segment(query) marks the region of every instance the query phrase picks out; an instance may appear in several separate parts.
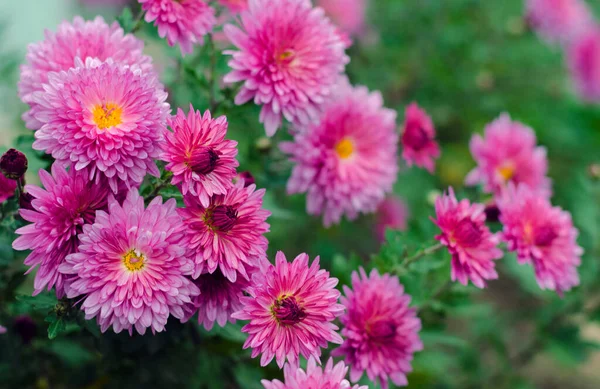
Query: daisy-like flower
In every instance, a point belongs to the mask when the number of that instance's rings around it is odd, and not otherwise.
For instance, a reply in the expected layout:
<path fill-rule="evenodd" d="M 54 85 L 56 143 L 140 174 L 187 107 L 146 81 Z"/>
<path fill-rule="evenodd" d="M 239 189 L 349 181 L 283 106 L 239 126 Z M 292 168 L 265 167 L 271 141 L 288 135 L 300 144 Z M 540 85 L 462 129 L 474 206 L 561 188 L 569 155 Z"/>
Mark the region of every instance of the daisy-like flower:
<path fill-rule="evenodd" d="M 542 288 L 556 291 L 560 294 L 579 284 L 579 279 L 577 268 L 580 264 L 583 251 L 577 244 L 578 230 L 574 227 L 570 214 L 559 207 L 553 207 L 547 198 L 522 185 L 517 187 L 510 185 L 498 202 L 500 210 L 500 220 L 504 226 L 503 237 L 508 244 L 509 250 L 516 251 L 519 263 L 524 264 L 532 264 L 534 268 L 538 285 Z"/>
<path fill-rule="evenodd" d="M 590 102 L 600 102 L 600 27 L 588 31 L 573 42 L 569 49 L 569 63 L 571 75 L 577 91 L 581 97 Z"/>
<path fill-rule="evenodd" d="M 14 195 L 18 183 L 14 180 L 6 178 L 0 171 L 0 203 L 2 203 Z"/>
<path fill-rule="evenodd" d="M 385 233 L 387 229 L 404 231 L 407 227 L 407 221 L 409 212 L 407 206 L 403 200 L 398 197 L 390 196 L 383 201 L 378 208 L 377 213 L 376 225 L 375 232 L 380 242 L 385 242 Z"/>
<path fill-rule="evenodd" d="M 484 138 L 478 134 L 473 136 L 470 143 L 470 150 L 478 166 L 468 174 L 465 181 L 467 185 L 475 185 L 480 183 L 484 185 L 484 190 L 499 195 L 509 182 L 516 184 L 525 184 L 534 190 L 539 191 L 549 196 L 551 192 L 551 186 L 550 181 L 546 176 L 548 165 L 545 148 L 536 146 L 536 136 L 532 129 L 517 121 L 512 121 L 508 114 L 502 114 L 499 118 L 486 126 Z"/>
<path fill-rule="evenodd" d="M 248 9 L 248 0 L 219 0 L 219 3 L 224 6 L 228 8 L 230 12 L 234 14 L 239 13 L 247 9 Z"/>
<path fill-rule="evenodd" d="M 257 267 L 265 261 L 268 242 L 264 235 L 269 229 L 269 225 L 265 220 L 271 215 L 269 211 L 262 209 L 262 202 L 265 189 L 256 190 L 255 184 L 245 187 L 244 182 L 239 181 L 223 195 L 216 195 L 211 198 L 209 204 L 205 207 L 195 196 L 185 196 L 184 200 L 186 207 L 180 210 L 186 229 L 189 249 L 193 251 L 195 260 L 194 279 L 206 272 L 213 273 L 219 269 L 229 281 L 236 282 L 239 275 L 248 280 L 250 270 Z"/>
<path fill-rule="evenodd" d="M 161 38 L 166 38 L 169 45 L 172 46 L 179 44 L 182 55 L 193 53 L 193 46 L 202 44 L 205 35 L 211 32 L 216 23 L 215 10 L 202 0 L 138 0 L 145 12 L 145 21 L 149 23 L 154 21 L 154 25 L 158 27 L 158 33 Z"/>
<path fill-rule="evenodd" d="M 65 167 L 56 162 L 51 167 L 51 174 L 44 170 L 40 170 L 39 176 L 44 189 L 38 187 L 34 185 L 26 185 L 25 189 L 34 198 L 31 202 L 32 209 L 21 209 L 20 214 L 29 224 L 15 231 L 21 236 L 13 242 L 13 249 L 18 250 L 33 250 L 25 260 L 25 265 L 30 266 L 28 273 L 32 271 L 39 265 L 34 282 L 34 296 L 46 289 L 50 290 L 53 286 L 59 299 L 64 295 L 65 283 L 68 277 L 59 273 L 58 268 L 64 262 L 67 255 L 77 252 L 79 241 L 78 235 L 83 231 L 83 225 L 95 222 L 96 210 L 102 210 L 106 208 L 109 191 L 104 181 L 98 184 L 89 181 L 87 174 L 73 169 L 65 170 Z"/>
<path fill-rule="evenodd" d="M 395 111 L 383 107 L 382 95 L 378 92 L 371 93 L 364 87 L 351 88 L 346 81 L 337 88 L 335 97 L 327 106 L 319 124 L 311 126 L 307 131 L 300 131 L 295 134 L 293 142 L 282 142 L 281 150 L 291 155 L 291 159 L 295 164 L 287 186 L 288 194 L 307 192 L 307 213 L 315 215 L 324 214 L 325 227 L 339 222 L 343 214 L 352 221 L 361 213 L 374 212 L 384 198 L 386 193 L 390 192 L 397 176 L 397 135 L 395 129 Z"/>
<path fill-rule="evenodd" d="M 322 9 L 312 7 L 310 0 L 248 0 L 249 9 L 241 14 L 242 29 L 231 25 L 226 25 L 224 31 L 228 38 L 239 50 L 224 52 L 233 56 L 229 63 L 232 70 L 223 80 L 228 83 L 245 81 L 235 100 L 236 105 L 243 104 L 253 99 L 256 105 L 262 105 L 259 122 L 264 123 L 267 135 L 272 137 L 280 125 L 282 116 L 291 122 L 306 124 L 316 121 L 322 104 L 329 95 L 343 72 L 348 59 L 344 52 L 345 44 L 335 26 L 325 17 Z"/>
<path fill-rule="evenodd" d="M 326 348 L 329 342 L 341 344 L 343 338 L 335 331 L 339 328 L 332 323 L 345 309 L 337 302 L 340 294 L 335 288 L 339 280 L 329 276 L 329 272 L 320 269 L 318 256 L 309 267 L 309 258 L 307 254 L 299 254 L 292 263 L 288 263 L 282 251 L 276 254 L 276 263 L 263 273 L 257 272 L 253 278 L 253 284 L 247 291 L 250 295 L 242 297 L 243 309 L 231 315 L 236 319 L 250 321 L 241 330 L 249 335 L 244 345 L 244 349 L 251 347 L 253 358 L 261 354 L 261 366 L 266 366 L 275 358 L 279 368 L 283 367 L 286 359 L 294 366 L 298 366 L 298 355 L 308 358 L 312 356 L 318 360 L 321 354 L 321 348 Z"/>
<path fill-rule="evenodd" d="M 389 378 L 398 386 L 407 385 L 406 374 L 412 371 L 411 364 L 414 352 L 422 350 L 422 343 L 418 335 L 421 328 L 421 321 L 416 315 L 415 309 L 409 308 L 410 296 L 405 293 L 397 278 L 388 274 L 380 275 L 374 268 L 368 277 L 362 267 L 359 274 L 354 271 L 352 275 L 352 289 L 344 286 L 344 295 L 340 301 L 346 308 L 346 313 L 340 318 L 343 326 L 342 334 L 345 338 L 342 346 L 333 352 L 333 356 L 343 356 L 350 367 L 350 378 L 352 382 L 357 382 L 365 371 L 372 382 L 379 381 L 383 389 L 387 389 Z"/>
<path fill-rule="evenodd" d="M 439 146 L 435 140 L 435 131 L 433 123 L 430 117 L 416 103 L 412 103 L 405 109 L 405 121 L 401 141 L 403 148 L 402 155 L 408 166 L 412 166 L 413 162 L 417 166 L 424 167 L 432 174 L 435 167 L 435 161 L 440 155 L 440 151 Z"/>
<path fill-rule="evenodd" d="M 173 172 L 172 184 L 178 186 L 184 195 L 189 193 L 199 198 L 202 205 L 208 207 L 210 199 L 214 194 L 225 194 L 228 188 L 232 187 L 232 180 L 236 175 L 236 169 L 239 164 L 236 159 L 237 151 L 237 142 L 224 139 L 227 132 L 227 121 L 224 115 L 213 120 L 209 111 L 204 112 L 204 116 L 190 105 L 187 117 L 181 109 L 167 122 L 174 132 L 166 132 L 166 140 L 161 159 L 167 162 L 165 169 Z"/>
<path fill-rule="evenodd" d="M 366 14 L 367 0 L 317 0 L 315 4 L 324 9 L 326 14 L 342 31 L 350 36 L 357 36 L 364 32 L 365 28 L 365 18 Z"/>
<path fill-rule="evenodd" d="M 594 25 L 594 18 L 584 0 L 527 0 L 526 7 L 526 15 L 529 22 L 542 38 L 551 43 L 560 43 L 564 44 L 568 43 Z"/>
<path fill-rule="evenodd" d="M 486 217 L 484 204 L 471 204 L 466 198 L 459 202 L 455 197 L 453 189 L 449 188 L 448 194 L 441 195 L 435 201 L 436 219 L 431 219 L 443 232 L 435 238 L 446 246 L 452 257 L 451 268 L 451 277 L 453 281 L 457 281 L 466 286 L 469 280 L 479 288 L 484 288 L 486 284 L 485 280 L 498 279 L 494 261 L 502 257 L 504 253 L 497 247 L 501 239 L 496 235 L 491 233 L 489 229 L 485 224 Z"/>
<path fill-rule="evenodd" d="M 106 177 L 111 188 L 116 193 L 120 180 L 129 186 L 139 185 L 147 173 L 159 175 L 154 160 L 158 158 L 166 127 L 166 122 L 170 109 L 166 102 L 167 93 L 160 89 L 154 74 L 143 74 L 139 68 L 120 65 L 110 60 L 103 63 L 88 57 L 85 64 L 78 60 L 79 66 L 64 72 L 51 74 L 43 92 L 35 92 L 33 97 L 38 105 L 34 116 L 44 125 L 35 133 L 36 140 L 32 148 L 51 154 L 57 161 L 73 165 L 75 170 L 86 170 L 90 179 L 99 182 L 102 177 Z"/>
<path fill-rule="evenodd" d="M 79 252 L 68 256 L 58 269 L 61 273 L 73 277 L 67 289 L 67 297 L 72 298 L 83 295 L 81 308 L 85 313 L 86 320 L 96 317 L 103 333 L 111 326 L 116 333 L 126 329 L 131 335 L 134 327 L 142 336 L 149 327 L 153 333 L 163 331 L 170 314 L 179 319 L 183 319 L 185 315 L 184 307 L 201 292 L 186 275 L 191 274 L 193 267 L 192 261 L 186 254 L 183 223 L 176 210 L 176 202 L 173 198 L 163 204 L 161 197 L 155 197 L 145 209 L 143 200 L 136 188 L 131 188 L 121 206 L 112 196 L 108 204 L 108 212 L 97 211 L 95 224 L 86 224 L 80 237 Z"/>
<path fill-rule="evenodd" d="M 43 85 L 48 83 L 49 73 L 65 71 L 76 66 L 76 57 L 84 60 L 89 57 L 104 61 L 110 58 L 116 63 L 122 65 L 136 65 L 145 73 L 153 73 L 152 58 L 143 54 L 144 42 L 130 34 L 126 34 L 116 21 L 110 27 L 100 15 L 92 21 L 86 21 L 77 15 L 72 23 L 64 22 L 59 25 L 56 33 L 46 31 L 44 41 L 28 45 L 26 62 L 20 67 L 19 96 L 23 102 L 29 105 L 32 109 L 23 115 L 27 127 L 33 130 L 39 129 L 42 123 L 34 117 L 36 103 L 33 97 L 34 92 L 43 91 Z"/>
<path fill-rule="evenodd" d="M 265 389 L 368 389 L 368 387 L 356 385 L 352 386 L 346 378 L 348 367 L 341 361 L 334 365 L 333 358 L 329 359 L 324 369 L 317 365 L 316 359 L 312 357 L 308 360 L 306 372 L 303 369 L 286 364 L 284 368 L 284 382 L 277 380 L 270 381 L 264 380 L 261 381 Z"/>

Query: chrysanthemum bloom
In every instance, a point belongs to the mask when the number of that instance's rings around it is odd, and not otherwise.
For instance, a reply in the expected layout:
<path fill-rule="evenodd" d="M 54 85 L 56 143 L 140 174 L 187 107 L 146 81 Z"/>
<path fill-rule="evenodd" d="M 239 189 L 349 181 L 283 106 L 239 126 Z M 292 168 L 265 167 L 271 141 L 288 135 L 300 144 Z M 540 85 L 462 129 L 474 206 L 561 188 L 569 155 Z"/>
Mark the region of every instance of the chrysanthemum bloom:
<path fill-rule="evenodd" d="M 485 224 L 486 217 L 485 212 L 485 206 L 481 204 L 471 204 L 466 198 L 459 202 L 455 197 L 453 189 L 449 188 L 448 193 L 438 197 L 435 204 L 436 218 L 431 220 L 441 229 L 442 233 L 436 237 L 448 250 L 452 256 L 451 269 L 451 277 L 453 281 L 458 280 L 461 284 L 467 285 L 469 279 L 477 287 L 484 288 L 486 284 L 485 280 L 498 279 L 494 261 L 502 257 L 504 253 L 497 247 L 500 242 L 499 236 L 492 234 Z"/>
<path fill-rule="evenodd" d="M 199 199 L 193 196 L 184 196 L 186 207 L 179 210 L 186 226 L 189 249 L 194 252 L 195 262 L 194 279 L 206 272 L 214 273 L 218 268 L 229 281 L 235 282 L 240 274 L 244 279 L 249 279 L 249 269 L 257 267 L 266 257 L 267 240 L 263 235 L 269 231 L 269 224 L 265 222 L 271 212 L 261 208 L 265 189 L 256 190 L 256 185 L 244 187 L 244 183 L 240 181 L 230 188 L 225 195 L 216 195 L 211 198 L 207 207 L 203 206 Z"/>
<path fill-rule="evenodd" d="M 385 233 L 387 229 L 404 231 L 407 227 L 407 221 L 409 212 L 407 206 L 403 200 L 398 197 L 391 196 L 382 201 L 377 210 L 376 225 L 375 231 L 379 241 L 384 242 L 385 240 Z"/>
<path fill-rule="evenodd" d="M 78 60 L 80 66 L 64 72 L 51 74 L 43 92 L 34 92 L 33 97 L 37 105 L 35 116 L 43 125 L 35 134 L 36 139 L 32 148 L 51 154 L 57 161 L 73 165 L 75 169 L 87 171 L 89 178 L 98 182 L 102 177 L 106 177 L 115 194 L 120 180 L 130 186 L 140 184 L 147 173 L 159 175 L 154 159 L 158 158 L 166 127 L 166 122 L 170 109 L 166 102 L 167 93 L 160 89 L 154 74 L 144 74 L 135 66 L 130 67 L 117 64 L 110 59 L 104 63 L 88 58 L 85 65 Z"/>
<path fill-rule="evenodd" d="M 14 195 L 18 183 L 14 180 L 6 178 L 0 171 L 0 203 L 2 203 Z"/>
<path fill-rule="evenodd" d="M 405 121 L 401 141 L 403 148 L 402 155 L 408 166 L 412 166 L 413 162 L 417 166 L 424 167 L 432 174 L 435 167 L 435 161 L 440 155 L 440 151 L 439 146 L 435 140 L 435 131 L 433 123 L 430 117 L 416 103 L 412 103 L 405 109 Z"/>
<path fill-rule="evenodd" d="M 225 194 L 228 188 L 232 187 L 232 180 L 236 175 L 236 169 L 239 164 L 236 159 L 237 151 L 237 142 L 224 139 L 227 132 L 227 121 L 224 115 L 213 120 L 209 111 L 204 112 L 204 116 L 190 105 L 187 117 L 181 109 L 167 122 L 174 132 L 166 132 L 164 148 L 161 159 L 167 162 L 165 169 L 173 172 L 172 184 L 178 186 L 184 195 L 189 193 L 199 198 L 202 205 L 208 207 L 210 199 L 214 194 Z"/>
<path fill-rule="evenodd" d="M 600 28 L 595 28 L 582 35 L 572 43 L 569 49 L 569 63 L 571 75 L 577 91 L 584 99 L 593 102 L 600 102 Z"/>
<path fill-rule="evenodd" d="M 334 361 L 331 357 L 327 363 L 324 370 L 318 365 L 315 359 L 312 357 L 308 360 L 306 372 L 303 369 L 286 364 L 284 368 L 284 382 L 277 380 L 270 381 L 264 380 L 261 381 L 265 389 L 368 389 L 367 386 L 351 385 L 345 377 L 348 371 L 348 367 L 341 361 L 334 365 Z"/>
<path fill-rule="evenodd" d="M 19 96 L 23 102 L 33 108 L 23 115 L 27 127 L 34 130 L 39 129 L 42 124 L 33 115 L 36 103 L 33 98 L 33 92 L 44 90 L 43 85 L 47 83 L 50 73 L 64 71 L 76 66 L 75 59 L 97 58 L 102 61 L 111 58 L 115 63 L 125 65 L 137 65 L 145 73 L 153 73 L 152 58 L 142 53 L 144 43 L 131 34 L 126 34 L 116 21 L 110 26 L 99 16 L 92 21 L 86 21 L 77 15 L 72 23 L 66 22 L 60 24 L 56 33 L 45 31 L 45 40 L 28 46 L 25 64 L 20 67 Z"/>
<path fill-rule="evenodd" d="M 412 371 L 411 363 L 414 352 L 422 350 L 422 343 L 418 335 L 421 328 L 421 321 L 416 315 L 415 309 L 409 308 L 410 296 L 405 293 L 397 278 L 388 274 L 380 275 L 374 268 L 368 277 L 362 267 L 359 274 L 354 271 L 352 275 L 352 289 L 344 286 L 345 295 L 340 299 L 347 311 L 341 318 L 343 327 L 342 335 L 346 337 L 341 347 L 333 351 L 333 356 L 343 356 L 350 367 L 350 380 L 357 382 L 365 371 L 370 380 L 374 381 L 378 380 L 384 389 L 388 388 L 388 378 L 398 385 L 407 385 L 406 374 Z"/>
<path fill-rule="evenodd" d="M 67 289 L 67 297 L 72 298 L 83 295 L 81 308 L 85 313 L 86 320 L 96 317 L 103 333 L 111 326 L 116 333 L 126 329 L 131 335 L 134 327 L 139 334 L 144 334 L 147 328 L 151 328 L 153 333 L 162 331 L 170 314 L 179 319 L 185 317 L 184 306 L 201 292 L 186 275 L 190 275 L 194 265 L 186 253 L 183 224 L 176 210 L 176 202 L 173 198 L 163 204 L 161 197 L 155 197 L 147 207 L 136 189 L 132 188 L 121 206 L 111 195 L 108 206 L 108 212 L 97 211 L 95 224 L 84 226 L 78 253 L 69 255 L 59 269 L 61 273 L 74 277 Z"/>
<path fill-rule="evenodd" d="M 327 16 L 344 32 L 351 36 L 357 36 L 364 32 L 367 0 L 317 0 L 315 4 L 324 9 Z"/>
<path fill-rule="evenodd" d="M 154 21 L 154 25 L 158 27 L 158 33 L 161 38 L 166 38 L 169 45 L 172 46 L 179 44 L 181 51 L 183 55 L 188 54 L 193 52 L 193 46 L 202 44 L 205 35 L 211 32 L 216 23 L 215 10 L 202 0 L 138 0 L 142 5 L 142 9 L 146 12 L 145 17 L 145 21 L 149 23 Z"/>
<path fill-rule="evenodd" d="M 329 95 L 343 72 L 348 59 L 344 52 L 345 44 L 336 28 L 324 15 L 324 11 L 319 8 L 313 8 L 309 0 L 249 0 L 249 9 L 241 14 L 242 30 L 232 25 L 226 25 L 224 30 L 228 38 L 239 50 L 224 52 L 233 56 L 229 63 L 232 70 L 223 80 L 228 83 L 244 81 L 240 92 L 235 99 L 235 104 L 243 104 L 250 100 L 254 99 L 255 104 L 263 106 L 260 115 L 260 122 L 264 123 L 267 135 L 272 136 L 280 126 L 282 115 L 290 122 L 306 124 L 316 121 L 322 104 Z"/>
<path fill-rule="evenodd" d="M 25 187 L 28 193 L 35 197 L 31 202 L 32 210 L 21 208 L 20 215 L 31 224 L 17 230 L 16 233 L 22 235 L 13 242 L 13 248 L 17 250 L 33 250 L 25 260 L 25 265 L 30 266 L 29 272 L 39 265 L 34 282 L 34 296 L 46 288 L 49 290 L 54 287 L 59 298 L 64 295 L 66 276 L 59 273 L 58 268 L 68 255 L 77 251 L 79 240 L 78 235 L 83 231 L 83 224 L 94 223 L 96 210 L 106 209 L 107 203 L 107 197 L 109 192 L 105 182 L 98 184 L 90 182 L 86 173 L 76 171 L 72 168 L 68 171 L 56 161 L 51 168 L 51 174 L 44 170 L 39 170 L 39 176 L 44 189 L 31 184 Z"/>
<path fill-rule="evenodd" d="M 289 194 L 307 192 L 307 213 L 315 215 L 324 214 L 325 227 L 339 222 L 343 214 L 351 220 L 356 218 L 358 214 L 374 212 L 384 198 L 386 193 L 391 191 L 397 175 L 397 135 L 395 129 L 395 111 L 383 107 L 383 101 L 380 92 L 371 93 L 364 87 L 352 87 L 341 84 L 336 92 L 336 96 L 327 106 L 319 124 L 312 126 L 306 131 L 296 132 L 294 142 L 283 142 L 280 149 L 291 155 L 291 159 L 295 164 L 286 188 Z"/>
<path fill-rule="evenodd" d="M 583 0 L 528 0 L 526 6 L 526 15 L 529 22 L 536 31 L 546 40 L 551 43 L 559 43 L 566 44 L 583 32 L 594 25 L 594 17 Z"/>
<path fill-rule="evenodd" d="M 465 181 L 467 185 L 483 184 L 485 192 L 492 192 L 497 195 L 506 187 L 509 182 L 516 184 L 522 183 L 549 196 L 551 192 L 550 180 L 546 176 L 548 165 L 545 148 L 536 146 L 536 137 L 534 131 L 530 128 L 517 121 L 512 121 L 508 114 L 502 114 L 499 118 L 486 126 L 484 138 L 478 134 L 473 136 L 470 143 L 470 150 L 478 166 L 468 174 Z"/>
<path fill-rule="evenodd" d="M 230 12 L 234 13 L 238 13 L 248 9 L 248 0 L 219 0 L 219 3 L 224 6 L 228 8 Z"/>
<path fill-rule="evenodd" d="M 504 226 L 503 233 L 503 238 L 507 241 L 509 249 L 517 253 L 519 264 L 530 263 L 534 268 L 538 285 L 543 289 L 555 290 L 560 294 L 579 284 L 579 279 L 577 268 L 580 264 L 583 251 L 577 244 L 578 229 L 574 228 L 570 214 L 559 207 L 553 207 L 547 198 L 522 185 L 515 188 L 512 184 L 498 201 L 501 213 L 500 220 Z"/>
<path fill-rule="evenodd" d="M 279 367 L 283 367 L 286 358 L 293 366 L 298 366 L 298 355 L 308 358 L 312 356 L 318 360 L 321 354 L 321 348 L 326 348 L 329 342 L 341 344 L 343 338 L 335 331 L 339 328 L 332 323 L 345 309 L 337 302 L 340 294 L 335 288 L 338 282 L 336 278 L 329 277 L 329 272 L 320 269 L 318 256 L 309 267 L 309 258 L 307 254 L 299 254 L 292 263 L 288 263 L 282 251 L 276 254 L 276 263 L 263 273 L 257 272 L 253 278 L 253 283 L 247 291 L 249 295 L 242 297 L 243 309 L 231 315 L 236 319 L 250 321 L 241 330 L 249 335 L 244 345 L 244 349 L 251 347 L 253 358 L 261 354 L 261 366 L 266 366 L 275 358 Z"/>
<path fill-rule="evenodd" d="M 15 149 L 11 148 L 0 157 L 0 170 L 4 175 L 6 177 L 14 180 L 18 180 L 24 175 L 27 170 L 28 166 L 28 161 L 25 155 L 21 152 Z"/>

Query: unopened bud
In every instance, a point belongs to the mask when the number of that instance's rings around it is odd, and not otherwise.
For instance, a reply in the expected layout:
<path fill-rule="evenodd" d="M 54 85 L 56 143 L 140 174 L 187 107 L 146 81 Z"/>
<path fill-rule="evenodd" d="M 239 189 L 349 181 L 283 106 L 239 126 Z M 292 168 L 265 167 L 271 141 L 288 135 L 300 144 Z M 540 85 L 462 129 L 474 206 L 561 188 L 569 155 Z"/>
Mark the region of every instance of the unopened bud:
<path fill-rule="evenodd" d="M 0 159 L 0 170 L 7 178 L 15 180 L 19 180 L 23 176 L 27 170 L 28 166 L 28 161 L 25 155 L 21 152 L 15 149 L 10 149 L 5 153 L 4 153 Z"/>

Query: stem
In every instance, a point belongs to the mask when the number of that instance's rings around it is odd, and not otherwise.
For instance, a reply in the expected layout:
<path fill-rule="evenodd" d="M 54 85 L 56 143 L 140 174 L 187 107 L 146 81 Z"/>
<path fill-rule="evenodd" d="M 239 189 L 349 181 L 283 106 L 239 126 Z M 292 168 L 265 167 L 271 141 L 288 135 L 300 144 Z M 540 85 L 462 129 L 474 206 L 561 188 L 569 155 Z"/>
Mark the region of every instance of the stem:
<path fill-rule="evenodd" d="M 130 32 L 130 33 L 134 34 L 141 26 L 142 19 L 145 12 L 141 8 L 138 14 L 134 20 L 135 22 Z"/>
<path fill-rule="evenodd" d="M 153 189 L 151 193 L 144 197 L 144 198 L 146 202 L 150 201 L 160 193 L 160 191 L 169 185 L 172 177 L 172 173 L 171 172 L 167 172 L 164 176 L 159 179 L 159 182 L 157 186 Z"/>
<path fill-rule="evenodd" d="M 432 254 L 444 247 L 445 246 L 440 243 L 434 245 L 419 251 L 413 255 L 405 258 L 400 264 L 393 269 L 393 273 L 398 274 L 403 273 L 408 266 L 413 262 L 421 258 Z"/>

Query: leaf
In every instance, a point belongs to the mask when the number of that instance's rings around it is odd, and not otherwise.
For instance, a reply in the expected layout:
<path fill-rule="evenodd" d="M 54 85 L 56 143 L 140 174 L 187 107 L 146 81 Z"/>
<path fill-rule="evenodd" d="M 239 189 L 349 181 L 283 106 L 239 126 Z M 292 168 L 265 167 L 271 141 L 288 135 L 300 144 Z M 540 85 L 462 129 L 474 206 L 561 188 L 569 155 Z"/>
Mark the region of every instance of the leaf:
<path fill-rule="evenodd" d="M 65 321 L 61 318 L 52 321 L 49 326 L 48 329 L 48 338 L 51 339 L 55 339 L 60 333 L 65 331 L 66 329 L 66 325 Z"/>
<path fill-rule="evenodd" d="M 50 350 L 56 355 L 63 360 L 64 363 L 70 366 L 75 367 L 80 366 L 92 360 L 93 360 L 93 354 L 82 346 L 72 341 L 65 339 L 61 339 L 51 343 Z"/>
<path fill-rule="evenodd" d="M 132 31 L 135 25 L 134 17 L 130 8 L 126 7 L 127 8 L 124 8 L 121 14 L 117 17 L 117 21 L 121 26 L 125 32 L 126 33 L 128 33 Z"/>
<path fill-rule="evenodd" d="M 22 295 L 17 295 L 16 297 L 17 301 L 38 311 L 47 311 L 54 308 L 57 303 L 57 300 L 55 294 L 49 292 L 47 293 L 43 293 L 36 296 Z"/>

